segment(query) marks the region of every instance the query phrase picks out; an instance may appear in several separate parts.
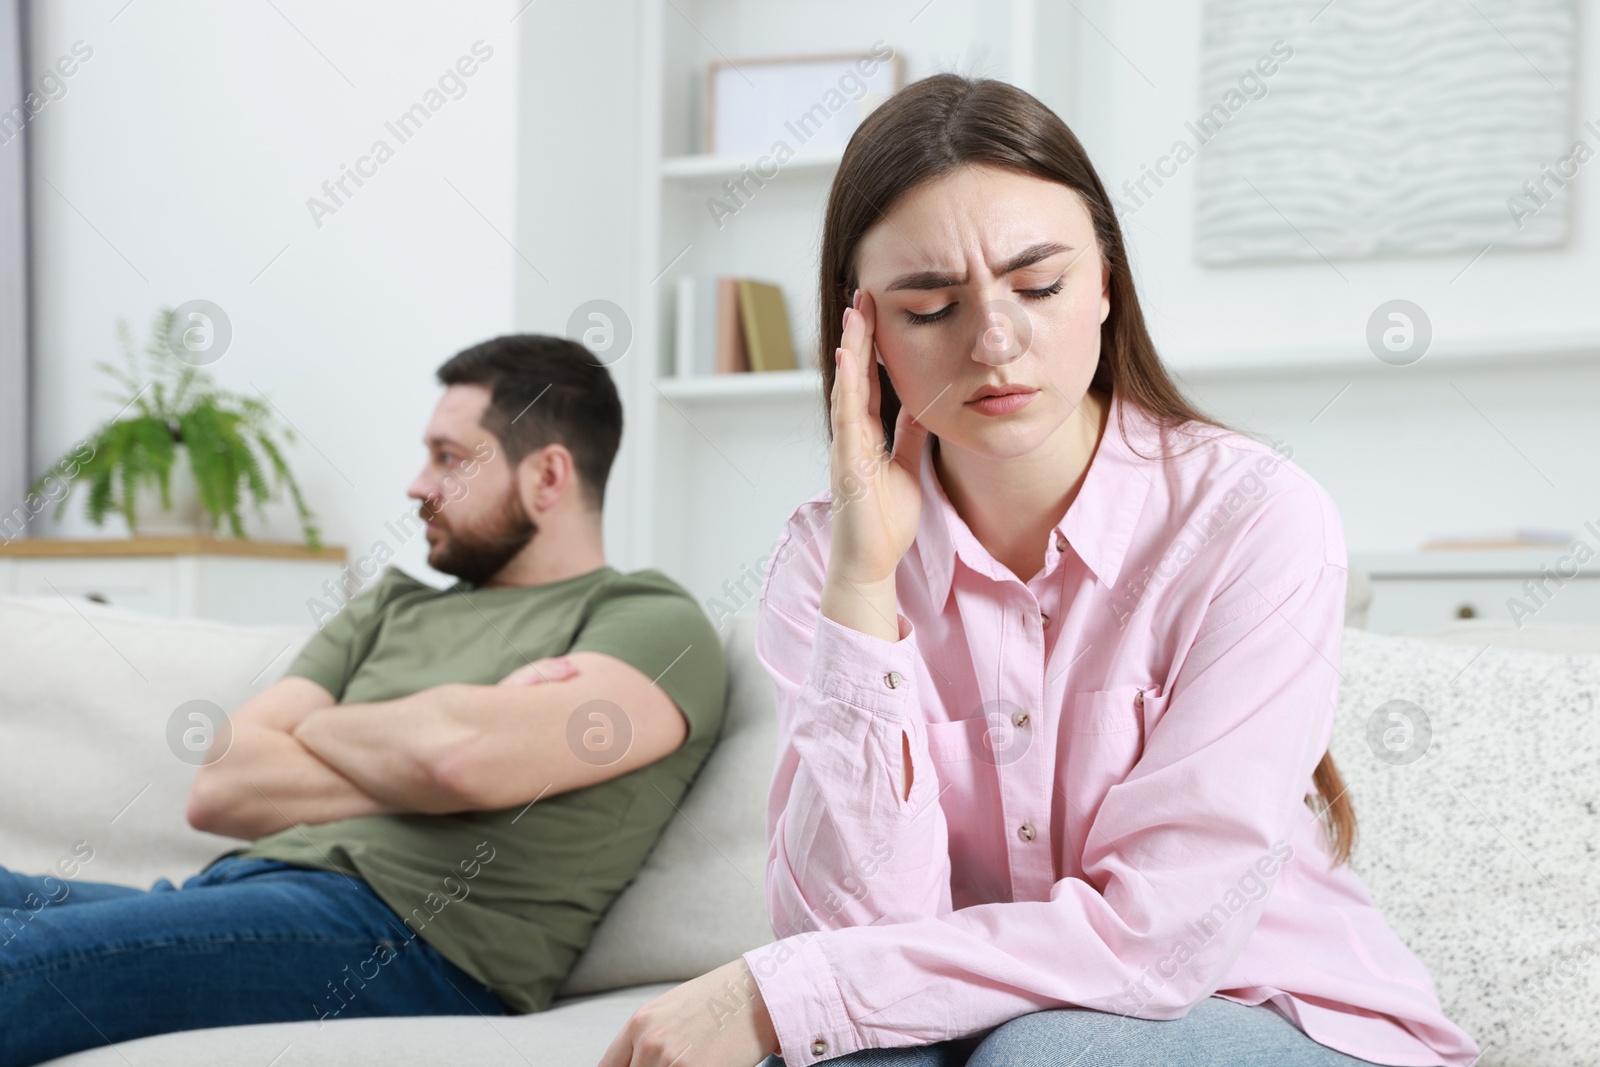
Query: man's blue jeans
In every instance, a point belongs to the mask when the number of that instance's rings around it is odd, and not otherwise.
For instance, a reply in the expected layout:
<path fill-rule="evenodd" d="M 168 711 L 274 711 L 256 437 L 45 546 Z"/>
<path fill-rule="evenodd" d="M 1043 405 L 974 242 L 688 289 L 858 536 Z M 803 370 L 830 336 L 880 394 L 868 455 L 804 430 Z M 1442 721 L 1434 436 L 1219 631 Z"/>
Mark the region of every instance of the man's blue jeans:
<path fill-rule="evenodd" d="M 400 1015 L 505 1014 L 507 1009 L 495 994 L 413 934 L 365 882 L 334 872 L 303 869 L 273 861 L 230 857 L 216 862 L 178 887 L 163 878 L 150 889 L 19 875 L 0 867 L 0 1067 L 22 1067 L 89 1047 L 170 1031 L 254 1023 Z"/>

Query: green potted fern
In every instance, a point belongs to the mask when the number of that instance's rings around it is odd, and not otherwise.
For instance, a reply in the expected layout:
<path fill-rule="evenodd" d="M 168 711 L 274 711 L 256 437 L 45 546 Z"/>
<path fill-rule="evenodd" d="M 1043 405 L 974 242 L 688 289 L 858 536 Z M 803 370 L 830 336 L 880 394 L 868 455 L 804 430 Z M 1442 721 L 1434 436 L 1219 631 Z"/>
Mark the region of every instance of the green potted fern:
<path fill-rule="evenodd" d="M 59 499 L 55 513 L 59 519 L 75 484 L 87 486 L 86 516 L 98 527 L 114 512 L 123 515 L 133 533 L 209 533 L 224 524 L 233 537 L 246 538 L 241 510 L 248 503 L 258 511 L 286 489 L 295 507 L 307 545 L 319 548 L 321 535 L 281 449 L 295 440 L 292 429 L 278 425 L 267 402 L 221 389 L 204 369 L 178 359 L 166 345 L 176 318 L 171 308 L 158 310 L 141 360 L 126 321 L 117 323 L 125 367 L 102 361 L 96 367 L 120 384 L 120 392 L 104 394 L 120 405 L 119 415 L 102 425 L 50 470 L 68 480 L 68 490 Z M 48 474 L 33 487 L 40 492 Z"/>

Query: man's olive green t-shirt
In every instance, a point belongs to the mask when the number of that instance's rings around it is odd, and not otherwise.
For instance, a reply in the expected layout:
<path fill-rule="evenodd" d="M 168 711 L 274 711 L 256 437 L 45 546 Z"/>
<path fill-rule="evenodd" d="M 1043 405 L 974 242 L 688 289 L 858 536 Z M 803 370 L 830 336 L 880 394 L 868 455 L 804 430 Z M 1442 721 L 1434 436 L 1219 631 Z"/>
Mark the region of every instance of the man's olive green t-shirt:
<path fill-rule="evenodd" d="M 725 660 L 719 637 L 689 593 L 657 571 L 621 573 L 608 566 L 570 579 L 532 587 L 478 588 L 462 582 L 440 591 L 392 567 L 309 640 L 287 672 L 317 682 L 343 703 L 385 701 L 445 683 L 492 684 L 531 661 L 575 651 L 604 652 L 641 670 L 672 698 L 688 722 L 687 740 L 655 763 L 593 785 L 502 810 L 370 817 L 291 827 L 229 853 L 360 876 L 399 916 L 406 928 L 491 989 L 515 1012 L 544 1011 L 614 898 L 631 882 L 711 750 L 721 728 L 726 684 Z M 592 719 L 580 704 L 568 734 L 576 752 L 589 746 L 584 731 L 625 728 L 625 720 Z"/>

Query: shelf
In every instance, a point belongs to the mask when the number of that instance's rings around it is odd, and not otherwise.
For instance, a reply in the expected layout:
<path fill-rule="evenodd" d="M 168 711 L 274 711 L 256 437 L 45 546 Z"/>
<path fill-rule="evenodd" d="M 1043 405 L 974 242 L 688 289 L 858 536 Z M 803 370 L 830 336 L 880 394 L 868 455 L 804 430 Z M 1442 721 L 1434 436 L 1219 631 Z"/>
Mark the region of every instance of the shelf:
<path fill-rule="evenodd" d="M 25 558 L 93 558 L 199 556 L 222 556 L 291 559 L 342 562 L 347 558 L 344 546 L 328 545 L 313 549 L 301 543 L 213 537 L 195 535 L 81 539 L 33 538 L 14 540 L 0 546 L 0 557 Z"/>
<path fill-rule="evenodd" d="M 679 378 L 660 378 L 654 384 L 656 394 L 670 400 L 713 401 L 766 397 L 820 398 L 820 376 L 814 368 L 800 370 L 708 375 Z"/>
<path fill-rule="evenodd" d="M 1538 574 L 1542 566 L 1553 566 L 1558 560 L 1571 554 L 1570 546 L 1551 545 L 1547 547 L 1486 550 L 1438 550 L 1407 552 L 1383 552 L 1351 553 L 1349 559 L 1351 566 L 1360 568 L 1375 578 L 1435 578 L 1473 576 L 1507 576 L 1520 577 Z"/>
<path fill-rule="evenodd" d="M 662 180 L 686 182 L 705 181 L 713 182 L 740 176 L 741 168 L 748 167 L 755 173 L 758 161 L 769 158 L 768 153 L 750 153 L 742 155 L 723 154 L 682 156 L 665 158 L 660 162 L 659 173 Z M 836 169 L 841 157 L 841 150 L 836 148 L 822 152 L 798 153 L 780 166 L 776 174 L 768 177 L 763 173 L 756 174 L 763 181 L 771 181 L 784 175 L 800 174 L 821 177 L 829 175 Z"/>
<path fill-rule="evenodd" d="M 1356 375 L 1368 378 L 1405 373 L 1428 375 L 1474 370 L 1522 369 L 1534 365 L 1591 365 L 1600 360 L 1600 335 L 1551 335 L 1546 336 L 1486 337 L 1437 339 L 1417 363 L 1396 367 L 1381 362 L 1358 340 L 1341 346 L 1287 346 L 1273 350 L 1231 351 L 1163 352 L 1164 363 L 1177 377 L 1196 381 L 1241 378 L 1303 377 L 1309 373 L 1341 378 Z"/>

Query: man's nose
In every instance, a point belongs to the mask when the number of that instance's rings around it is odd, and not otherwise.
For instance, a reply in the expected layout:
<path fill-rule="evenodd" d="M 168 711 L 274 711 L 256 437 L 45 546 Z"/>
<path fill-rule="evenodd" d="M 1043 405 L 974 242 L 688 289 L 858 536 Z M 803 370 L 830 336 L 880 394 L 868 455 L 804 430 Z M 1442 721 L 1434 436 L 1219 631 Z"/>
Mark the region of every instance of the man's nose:
<path fill-rule="evenodd" d="M 438 488 L 425 470 L 416 476 L 407 491 L 407 496 L 414 499 L 425 501 L 438 495 Z"/>

